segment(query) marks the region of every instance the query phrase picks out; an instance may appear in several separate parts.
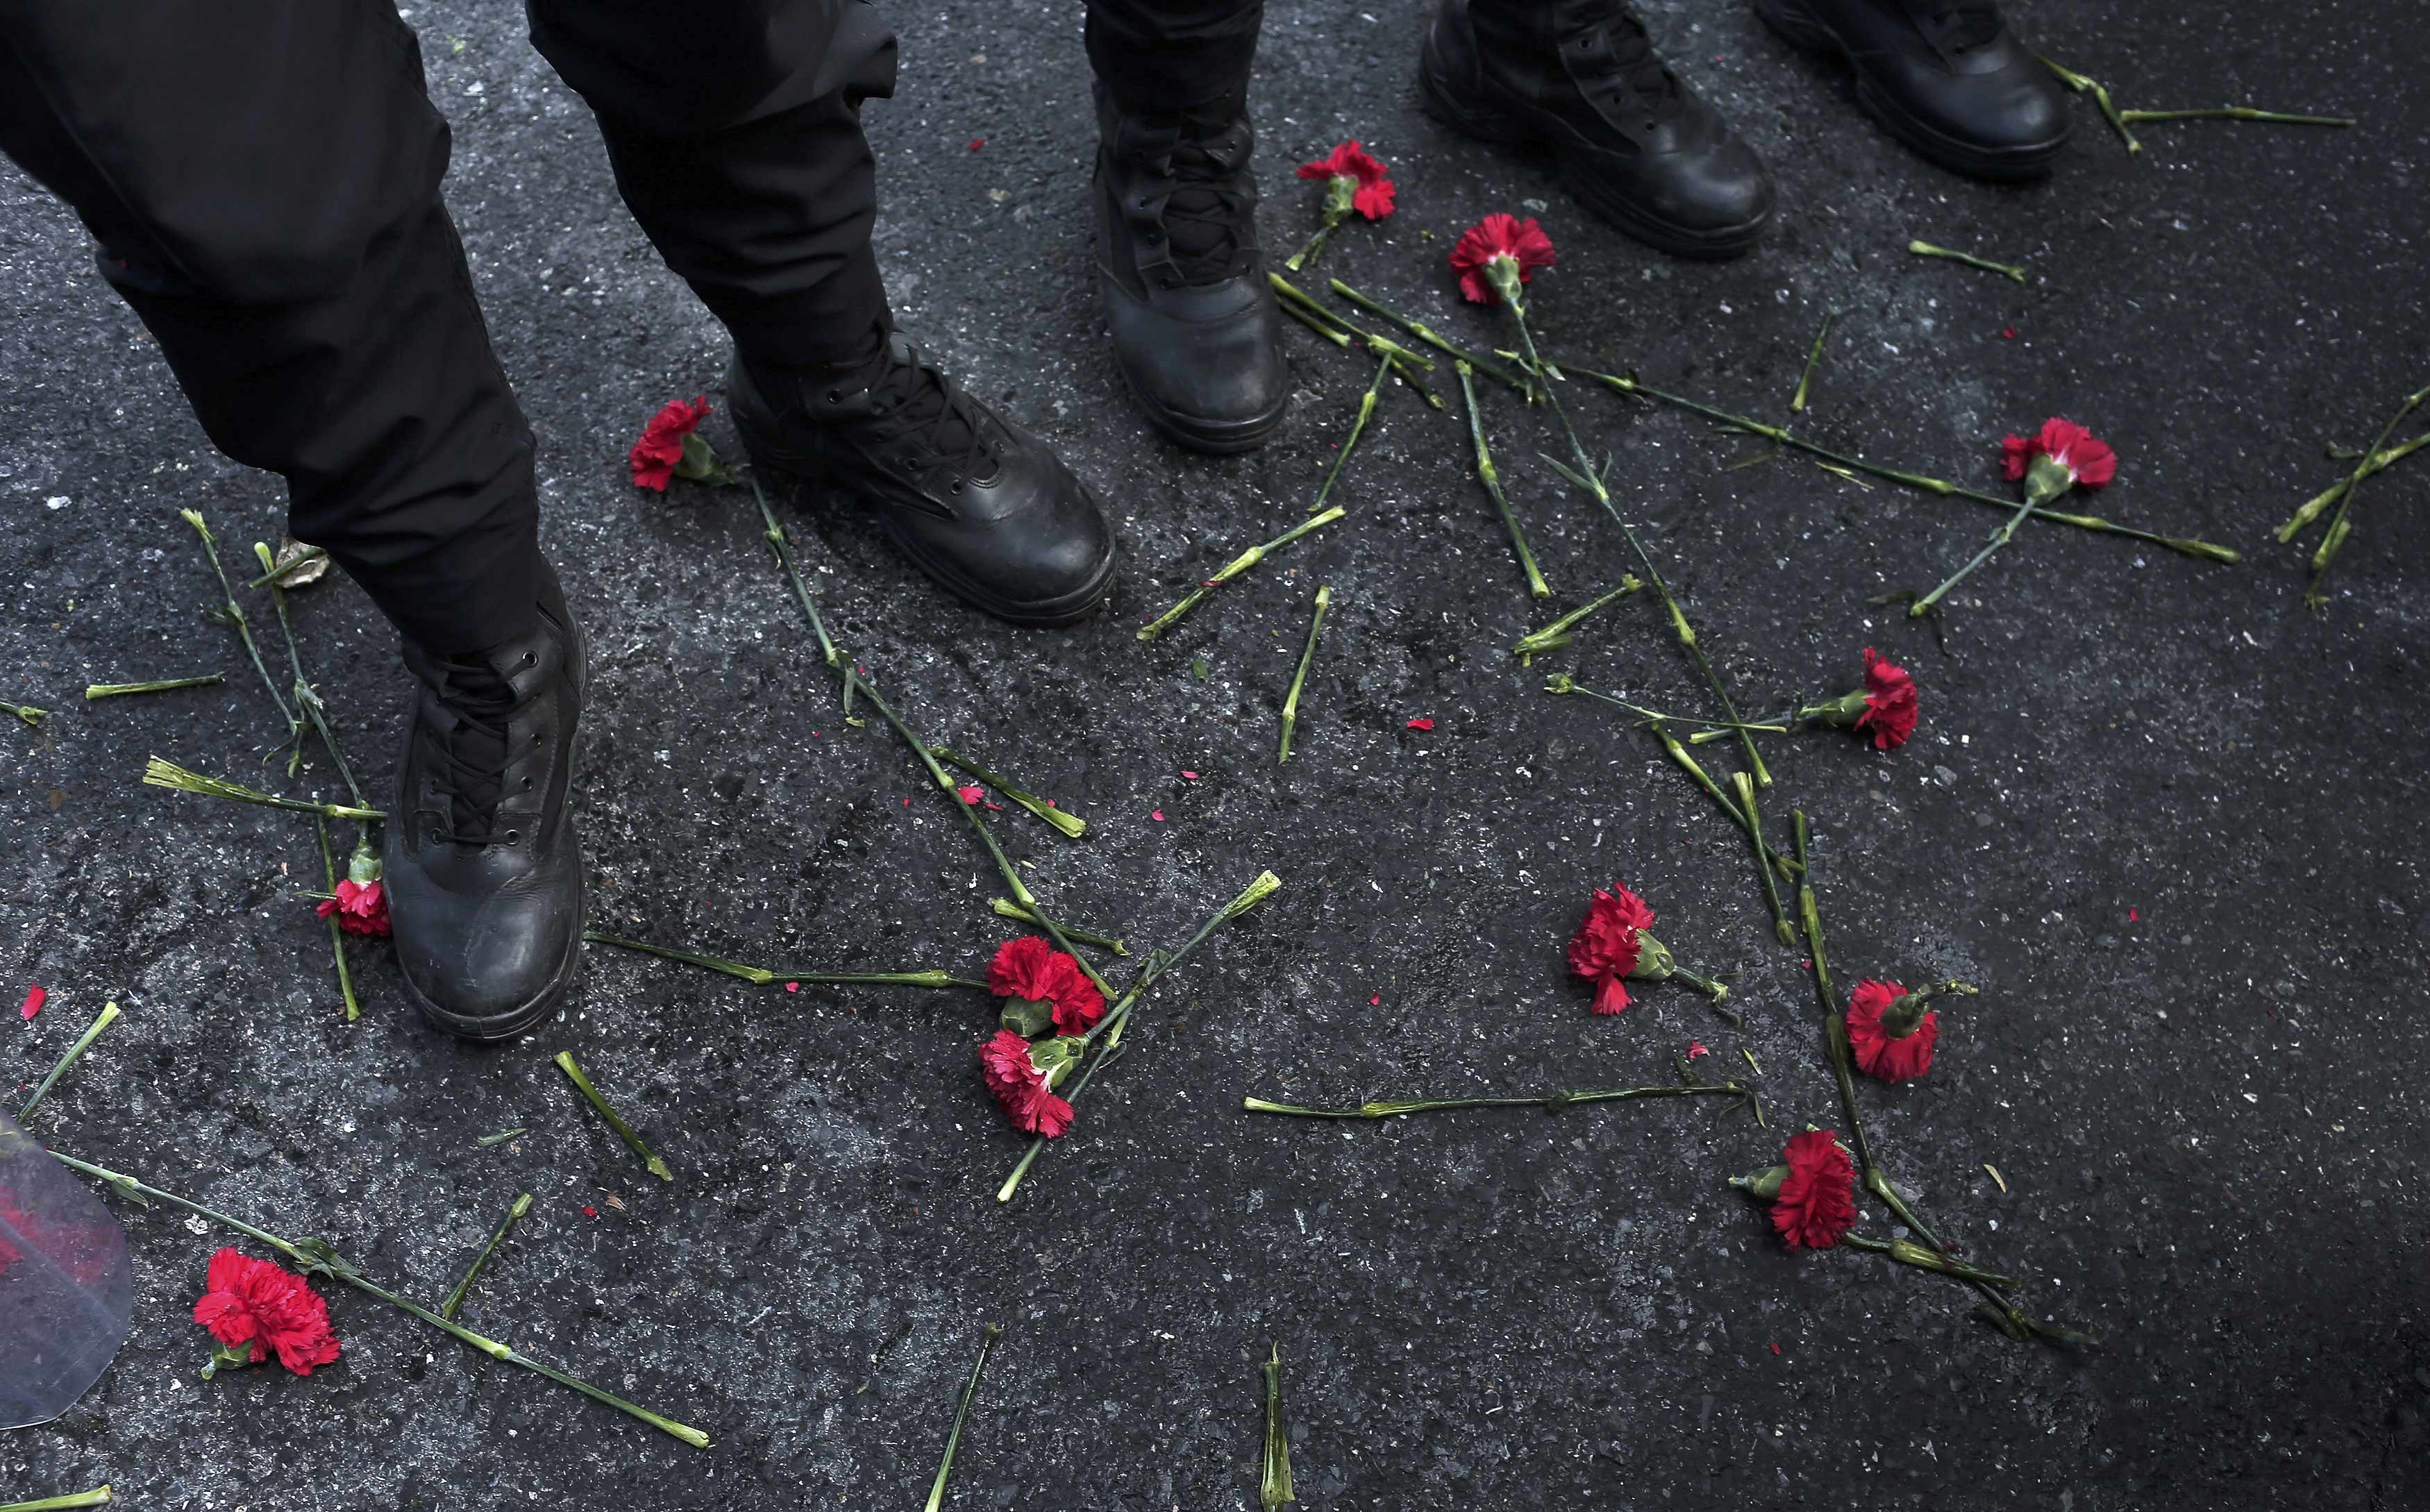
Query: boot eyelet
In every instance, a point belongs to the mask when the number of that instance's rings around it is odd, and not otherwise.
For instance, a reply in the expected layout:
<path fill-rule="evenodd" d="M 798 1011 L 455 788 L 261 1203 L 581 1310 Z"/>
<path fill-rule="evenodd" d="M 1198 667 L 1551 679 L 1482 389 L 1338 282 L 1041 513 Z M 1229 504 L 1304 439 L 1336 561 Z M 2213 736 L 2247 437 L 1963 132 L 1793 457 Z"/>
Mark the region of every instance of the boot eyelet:
<path fill-rule="evenodd" d="M 951 484 L 950 491 L 957 496 L 965 491 L 965 485 L 963 480 L 957 478 Z"/>
<path fill-rule="evenodd" d="M 839 405 L 841 401 L 841 393 L 837 390 L 831 389 L 826 391 L 825 402 L 830 405 Z"/>
<path fill-rule="evenodd" d="M 515 830 L 505 831 L 504 837 L 506 843 L 509 846 L 513 846 L 519 843 L 520 832 Z"/>
<path fill-rule="evenodd" d="M 523 780 L 523 787 L 524 790 L 528 790 L 532 789 L 535 784 L 535 779 L 527 775 Z"/>
<path fill-rule="evenodd" d="M 524 666 L 528 667 L 536 664 L 536 653 L 528 650 L 522 659 Z"/>

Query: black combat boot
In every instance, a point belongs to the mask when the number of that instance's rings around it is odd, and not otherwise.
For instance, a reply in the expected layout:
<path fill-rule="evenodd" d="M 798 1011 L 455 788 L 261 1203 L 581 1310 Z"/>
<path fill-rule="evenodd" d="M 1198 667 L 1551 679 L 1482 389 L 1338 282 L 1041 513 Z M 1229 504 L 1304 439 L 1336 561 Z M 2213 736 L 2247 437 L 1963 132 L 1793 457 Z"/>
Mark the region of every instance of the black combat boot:
<path fill-rule="evenodd" d="M 1092 497 L 1044 443 L 953 385 L 905 336 L 880 326 L 868 358 L 823 367 L 762 367 L 738 355 L 728 378 L 732 418 L 753 459 L 761 469 L 856 497 L 871 508 L 891 543 L 919 569 L 973 606 L 1019 625 L 1062 625 L 1083 619 L 1103 599 L 1113 578 L 1114 560 L 1111 532 Z"/>
<path fill-rule="evenodd" d="M 1621 0 L 1442 0 L 1422 49 L 1419 92 L 1429 113 L 1467 135 L 1548 156 L 1564 188 L 1594 214 L 1656 249 L 1685 257 L 1720 258 L 1742 254 L 1756 242 L 1773 211 L 1774 187 L 1761 162 L 1715 109 L 1695 96 L 1656 54 L 1643 25 Z"/>
<path fill-rule="evenodd" d="M 553 572 L 543 563 L 533 623 L 524 634 L 478 654 L 442 657 L 407 642 L 404 660 L 418 681 L 395 807 L 385 827 L 383 871 L 396 953 L 409 997 L 432 1022 L 463 1038 L 498 1041 L 525 1031 L 557 1008 L 577 977 L 584 912 L 581 856 L 567 796 L 586 682 L 582 640 Z"/>
<path fill-rule="evenodd" d="M 1934 162 L 1966 174 L 2002 181 L 2048 175 L 2071 128 L 2065 100 L 2056 79 L 2006 26 L 1994 4 L 1981 0 L 1755 0 L 1756 10 L 1774 30 L 1798 46 L 1840 58 L 1855 71 L 1857 102 L 1896 137 Z"/>
<path fill-rule="evenodd" d="M 1215 454 L 1261 446 L 1281 419 L 1290 393 L 1276 304 L 1257 245 L 1254 214 L 1257 190 L 1248 164 L 1255 138 L 1241 100 L 1170 115 L 1125 115 L 1100 84 L 1097 94 L 1101 139 L 1094 177 L 1097 216 L 1097 280 L 1119 369 L 1153 426 L 1183 445 Z"/>

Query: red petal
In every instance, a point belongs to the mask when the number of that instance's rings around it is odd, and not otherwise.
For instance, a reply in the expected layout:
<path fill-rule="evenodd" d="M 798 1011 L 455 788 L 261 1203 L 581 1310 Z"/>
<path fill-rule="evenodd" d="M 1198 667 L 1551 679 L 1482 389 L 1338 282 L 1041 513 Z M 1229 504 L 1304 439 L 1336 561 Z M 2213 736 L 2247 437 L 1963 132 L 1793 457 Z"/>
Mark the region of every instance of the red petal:
<path fill-rule="evenodd" d="M 31 1020 L 41 1011 L 47 999 L 47 990 L 39 985 L 29 986 L 21 1012 L 21 1019 Z"/>
<path fill-rule="evenodd" d="M 1406 727 L 1409 729 L 1423 732 L 1431 732 L 1435 726 L 1435 721 L 1431 718 L 1415 718 L 1406 722 Z"/>
<path fill-rule="evenodd" d="M 1199 775 L 1197 772 L 1185 769 L 1178 773 L 1185 779 L 1194 781 L 1198 779 Z"/>
<path fill-rule="evenodd" d="M 1160 822 L 1165 822 L 1165 816 L 1161 808 L 1152 810 L 1151 816 L 1152 820 Z"/>
<path fill-rule="evenodd" d="M 978 151 L 985 145 L 985 138 L 975 138 L 971 140 L 968 145 L 968 150 L 974 152 Z"/>
<path fill-rule="evenodd" d="M 961 802 L 968 806 L 977 805 L 984 796 L 984 789 L 975 785 L 958 787 L 956 790 Z"/>

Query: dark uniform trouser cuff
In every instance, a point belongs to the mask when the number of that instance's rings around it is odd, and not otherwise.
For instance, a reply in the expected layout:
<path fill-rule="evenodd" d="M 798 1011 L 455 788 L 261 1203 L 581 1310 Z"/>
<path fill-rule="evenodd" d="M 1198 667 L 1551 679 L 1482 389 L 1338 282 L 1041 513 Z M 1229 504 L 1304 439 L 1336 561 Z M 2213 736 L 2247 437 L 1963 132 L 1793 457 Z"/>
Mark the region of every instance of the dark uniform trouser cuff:
<path fill-rule="evenodd" d="M 1090 0 L 1086 29 L 1088 54 L 1095 73 L 1123 112 L 1133 114 L 1173 112 L 1244 98 L 1262 17 L 1262 0 Z"/>

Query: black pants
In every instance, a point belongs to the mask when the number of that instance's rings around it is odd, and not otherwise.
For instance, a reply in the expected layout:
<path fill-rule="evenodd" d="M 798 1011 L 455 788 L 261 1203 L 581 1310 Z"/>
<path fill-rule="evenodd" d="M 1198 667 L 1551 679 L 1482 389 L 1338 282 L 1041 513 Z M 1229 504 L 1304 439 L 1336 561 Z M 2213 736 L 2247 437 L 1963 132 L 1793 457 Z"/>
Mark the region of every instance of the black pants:
<path fill-rule="evenodd" d="M 288 478 L 292 532 L 327 548 L 407 636 L 441 654 L 482 649 L 527 625 L 538 557 L 531 434 L 493 354 L 441 188 L 451 139 L 425 93 L 417 42 L 388 0 L 9 0 L 0 7 L 0 150 L 75 208 L 100 245 L 101 269 L 155 337 L 212 441 L 233 458 Z M 858 106 L 893 89 L 895 38 L 865 0 L 528 0 L 533 42 L 596 113 L 622 195 L 655 246 L 751 354 L 768 363 L 810 363 L 850 356 L 886 311 L 870 240 L 876 191 Z M 1262 0 L 1091 0 L 1090 56 L 1118 99 L 1138 109 L 1184 108 L 1234 94 L 1244 87 Z"/>

